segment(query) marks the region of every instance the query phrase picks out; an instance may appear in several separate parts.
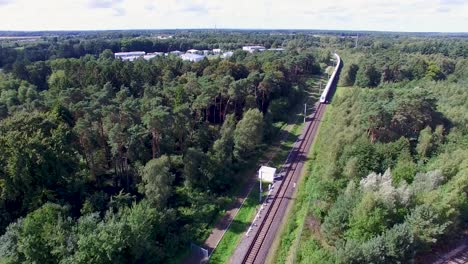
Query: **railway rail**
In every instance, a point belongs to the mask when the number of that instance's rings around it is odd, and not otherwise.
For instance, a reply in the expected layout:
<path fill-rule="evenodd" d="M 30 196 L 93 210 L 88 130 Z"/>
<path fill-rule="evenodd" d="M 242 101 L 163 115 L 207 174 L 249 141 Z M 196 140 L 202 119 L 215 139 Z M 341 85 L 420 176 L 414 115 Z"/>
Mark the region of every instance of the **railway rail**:
<path fill-rule="evenodd" d="M 281 171 L 282 179 L 274 184 L 275 190 L 270 194 L 261 208 L 253 224 L 231 258 L 230 264 L 236 264 L 245 263 L 249 264 L 254 263 L 264 263 L 271 246 L 272 242 L 285 213 L 288 204 L 293 195 L 296 182 L 299 178 L 309 150 L 315 138 L 322 117 L 327 105 L 328 100 L 331 96 L 332 86 L 336 82 L 339 71 L 342 65 L 341 59 L 338 54 L 334 54 L 336 61 L 336 66 L 323 92 L 317 105 L 314 114 L 310 116 L 305 125 L 303 132 L 296 142 Z M 259 222 L 255 223 L 258 218 Z M 250 229 L 254 229 L 252 233 Z"/>
<path fill-rule="evenodd" d="M 290 165 L 286 169 L 285 175 L 290 175 L 284 179 L 278 187 L 279 189 L 275 196 L 272 199 L 272 203 L 265 212 L 265 216 L 259 227 L 259 231 L 255 234 L 254 241 L 250 246 L 242 262 L 243 263 L 258 263 L 257 258 L 259 252 L 269 231 L 274 219 L 277 217 L 278 210 L 282 204 L 286 201 L 285 193 L 293 182 L 293 176 L 299 168 L 299 160 L 305 160 L 308 148 L 311 145 L 314 138 L 309 135 L 318 128 L 319 123 L 316 119 L 311 122 L 309 122 L 305 132 L 300 140 L 300 146 L 292 153 Z M 325 104 L 319 104 L 313 119 L 320 118 L 323 114 L 326 105 Z"/>

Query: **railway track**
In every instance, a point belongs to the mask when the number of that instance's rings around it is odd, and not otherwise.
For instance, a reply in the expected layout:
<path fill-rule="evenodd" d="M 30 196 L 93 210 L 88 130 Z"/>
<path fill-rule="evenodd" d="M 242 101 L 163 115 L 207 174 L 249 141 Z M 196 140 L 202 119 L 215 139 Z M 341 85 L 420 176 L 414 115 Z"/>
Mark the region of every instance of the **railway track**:
<path fill-rule="evenodd" d="M 295 184 L 300 178 L 303 167 L 309 150 L 317 133 L 319 125 L 327 104 L 332 95 L 331 91 L 336 83 L 342 63 L 339 55 L 335 53 L 336 63 L 335 69 L 330 78 L 320 98 L 319 102 L 311 120 L 307 120 L 301 135 L 295 143 L 279 175 L 282 179 L 274 184 L 274 189 L 271 190 L 265 202 L 260 208 L 252 224 L 239 244 L 229 261 L 230 264 L 259 263 L 265 263 L 267 257 L 277 232 L 286 213 L 287 207 L 294 193 Z"/>
<path fill-rule="evenodd" d="M 267 235 L 277 214 L 283 203 L 287 202 L 285 195 L 287 191 L 290 187 L 297 170 L 303 169 L 301 165 L 298 169 L 301 160 L 306 158 L 308 150 L 314 139 L 314 136 L 310 133 L 315 133 L 319 124 L 318 120 L 322 117 L 326 104 L 319 104 L 316 110 L 312 121 L 308 122 L 305 133 L 303 133 L 303 137 L 298 140 L 300 140 L 299 147 L 291 153 L 287 168 L 283 168 L 285 171 L 285 176 L 278 187 L 279 189 L 272 199 L 272 203 L 268 208 L 263 219 L 259 225 L 258 231 L 248 249 L 242 263 L 262 263 L 264 260 L 257 258 Z"/>

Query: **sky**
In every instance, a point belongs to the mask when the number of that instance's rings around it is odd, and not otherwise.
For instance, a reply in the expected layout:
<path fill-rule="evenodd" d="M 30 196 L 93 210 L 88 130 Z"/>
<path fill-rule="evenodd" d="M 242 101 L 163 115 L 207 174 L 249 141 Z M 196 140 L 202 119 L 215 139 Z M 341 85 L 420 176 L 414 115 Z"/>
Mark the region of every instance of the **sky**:
<path fill-rule="evenodd" d="M 361 30 L 420 32 L 468 32 L 468 0 L 331 0 L 327 1 L 309 0 L 0 0 L 0 30 L 96 30 L 119 29 L 168 29 L 201 28 L 268 29 L 316 29 Z"/>

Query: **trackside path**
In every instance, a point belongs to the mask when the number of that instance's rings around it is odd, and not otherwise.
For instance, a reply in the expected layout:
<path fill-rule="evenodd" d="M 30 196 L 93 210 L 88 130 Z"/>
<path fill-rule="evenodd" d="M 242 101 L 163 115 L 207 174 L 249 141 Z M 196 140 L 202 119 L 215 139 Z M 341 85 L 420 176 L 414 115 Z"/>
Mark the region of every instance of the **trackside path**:
<path fill-rule="evenodd" d="M 258 181 L 257 183 L 256 172 L 255 170 L 250 170 L 247 174 L 251 176 L 245 186 L 238 195 L 235 201 L 231 204 L 222 218 L 218 220 L 211 232 L 209 236 L 205 241 L 203 245 L 204 248 L 207 249 L 210 256 L 214 251 L 218 245 L 229 228 L 234 219 L 254 187 L 257 187 Z M 296 121 L 280 132 L 279 138 L 279 142 L 282 142 L 286 141 L 291 129 L 295 127 Z M 260 161 L 261 164 L 267 164 L 271 161 L 271 155 L 266 155 L 263 161 Z M 267 159 L 270 159 L 268 162 Z"/>
<path fill-rule="evenodd" d="M 466 239 L 465 242 L 459 246 L 455 249 L 447 253 L 440 257 L 438 261 L 437 261 L 432 264 L 467 264 L 468 262 L 468 242 Z"/>
<path fill-rule="evenodd" d="M 303 168 L 312 145 L 316 137 L 320 123 L 330 98 L 333 96 L 333 88 L 337 81 L 337 77 L 342 65 L 340 57 L 335 53 L 337 63 L 334 70 L 320 99 L 320 103 L 316 103 L 314 113 L 308 116 L 301 134 L 285 162 L 267 197 L 258 212 L 252 224 L 242 239 L 229 261 L 232 264 L 244 264 L 265 263 L 269 252 L 282 222 L 289 204 L 293 198 L 296 191 L 296 185 L 302 174 Z"/>
<path fill-rule="evenodd" d="M 308 117 L 302 133 L 294 145 L 293 149 L 282 169 L 279 175 L 280 180 L 278 180 L 274 183 L 273 188 L 258 213 L 253 223 L 241 241 L 229 262 L 234 264 L 241 263 L 264 263 L 269 249 L 283 218 L 285 210 L 295 191 L 296 183 L 299 179 L 307 155 L 318 130 L 318 126 L 327 105 L 316 104 L 317 111 Z M 251 245 L 255 245 L 253 250 Z"/>
<path fill-rule="evenodd" d="M 207 249 L 210 255 L 217 246 L 237 214 L 242 206 L 247 197 L 248 197 L 254 186 L 257 186 L 254 178 L 251 178 L 248 183 L 246 188 L 243 188 L 236 199 L 234 203 L 232 203 L 228 209 L 223 217 L 218 221 L 207 239 L 204 244 L 205 249 Z"/>
<path fill-rule="evenodd" d="M 249 176 L 249 179 L 239 191 L 234 201 L 229 206 L 222 217 L 217 220 L 210 234 L 201 247 L 207 251 L 209 258 L 213 254 L 220 243 L 241 209 L 243 205 L 249 198 L 254 187 L 257 187 L 258 183 L 256 176 L 256 167 L 251 170 L 244 173 Z M 281 131 L 277 137 L 278 139 L 277 143 L 267 150 L 263 157 L 259 162 L 261 164 L 267 165 L 271 162 L 276 164 L 279 162 L 278 158 L 288 153 L 290 154 L 293 150 L 289 150 L 291 147 L 283 148 L 287 145 L 282 145 L 287 142 L 292 142 L 290 138 L 298 136 L 296 130 L 297 126 L 301 127 L 298 122 L 302 121 L 303 117 L 295 114 L 293 119 L 288 120 L 292 123 L 287 124 Z M 200 263 L 206 262 L 208 260 L 202 258 L 204 254 L 193 252 L 182 261 L 183 264 Z M 309 87 L 313 87 L 316 91 L 312 90 L 307 91 L 308 95 L 306 101 L 308 105 L 312 105 L 312 101 L 315 96 L 319 97 L 320 93 L 318 82 L 323 80 L 319 78 Z M 316 95 L 317 90 L 319 91 L 318 96 Z M 232 254 L 230 251 L 226 256 Z M 302 109 L 300 107 L 294 111 Z"/>

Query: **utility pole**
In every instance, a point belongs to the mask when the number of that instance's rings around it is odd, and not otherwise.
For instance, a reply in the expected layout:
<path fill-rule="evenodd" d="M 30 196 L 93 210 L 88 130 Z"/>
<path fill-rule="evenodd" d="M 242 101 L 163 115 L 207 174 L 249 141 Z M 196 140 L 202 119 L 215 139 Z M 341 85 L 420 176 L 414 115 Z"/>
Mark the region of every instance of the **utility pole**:
<path fill-rule="evenodd" d="M 259 202 L 261 205 L 262 199 L 262 175 L 263 171 L 261 170 L 260 169 L 260 174 L 259 189 Z"/>
<path fill-rule="evenodd" d="M 307 105 L 305 102 L 304 107 L 304 124 L 306 121 L 307 109 Z"/>
<path fill-rule="evenodd" d="M 357 33 L 355 45 L 355 48 L 359 47 L 358 46 L 358 42 L 359 34 Z"/>

